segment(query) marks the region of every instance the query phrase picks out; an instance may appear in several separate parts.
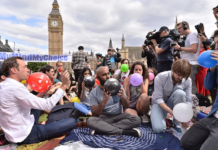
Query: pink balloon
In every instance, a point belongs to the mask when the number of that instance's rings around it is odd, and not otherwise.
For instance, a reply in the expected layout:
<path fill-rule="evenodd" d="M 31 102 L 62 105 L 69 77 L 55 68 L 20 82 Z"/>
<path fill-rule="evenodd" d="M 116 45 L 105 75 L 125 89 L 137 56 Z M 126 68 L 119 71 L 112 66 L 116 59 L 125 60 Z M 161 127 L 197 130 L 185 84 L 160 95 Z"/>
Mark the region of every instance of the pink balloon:
<path fill-rule="evenodd" d="M 141 74 L 135 73 L 131 75 L 130 82 L 133 86 L 138 86 L 142 84 L 143 82 L 143 78 Z"/>
<path fill-rule="evenodd" d="M 149 75 L 149 79 L 152 80 L 154 79 L 154 74 L 150 72 Z"/>

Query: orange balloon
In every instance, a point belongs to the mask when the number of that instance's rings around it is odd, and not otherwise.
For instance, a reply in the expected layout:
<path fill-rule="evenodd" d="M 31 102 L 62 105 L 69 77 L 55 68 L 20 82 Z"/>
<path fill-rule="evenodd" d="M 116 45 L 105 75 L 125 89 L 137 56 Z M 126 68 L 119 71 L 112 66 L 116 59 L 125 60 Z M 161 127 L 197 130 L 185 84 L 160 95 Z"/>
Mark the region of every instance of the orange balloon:
<path fill-rule="evenodd" d="M 28 84 L 31 88 L 33 90 L 37 92 L 42 93 L 46 92 L 51 86 L 51 82 L 48 76 L 47 75 L 40 72 L 35 72 L 37 73 L 34 73 L 30 75 L 29 74 L 28 80 Z"/>
<path fill-rule="evenodd" d="M 100 83 L 98 79 L 95 79 L 95 82 L 98 86 Z"/>

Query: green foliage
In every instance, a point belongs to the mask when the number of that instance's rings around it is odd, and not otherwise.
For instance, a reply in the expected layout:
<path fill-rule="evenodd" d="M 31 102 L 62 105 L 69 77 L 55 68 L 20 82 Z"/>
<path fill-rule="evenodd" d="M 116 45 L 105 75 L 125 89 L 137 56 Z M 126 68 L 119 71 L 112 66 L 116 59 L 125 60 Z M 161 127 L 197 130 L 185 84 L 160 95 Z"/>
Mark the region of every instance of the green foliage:
<path fill-rule="evenodd" d="M 48 62 L 28 62 L 28 65 L 27 65 L 29 69 L 30 69 L 34 72 L 38 72 L 38 69 L 48 64 L 46 63 Z"/>

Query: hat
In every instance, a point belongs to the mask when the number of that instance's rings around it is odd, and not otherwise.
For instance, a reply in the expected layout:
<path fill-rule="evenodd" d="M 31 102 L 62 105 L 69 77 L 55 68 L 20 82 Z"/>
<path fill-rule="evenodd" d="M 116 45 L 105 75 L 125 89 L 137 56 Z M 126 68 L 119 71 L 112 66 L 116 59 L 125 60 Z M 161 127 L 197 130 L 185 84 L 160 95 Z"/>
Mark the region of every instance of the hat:
<path fill-rule="evenodd" d="M 108 51 L 113 51 L 110 49 L 108 49 Z"/>
<path fill-rule="evenodd" d="M 164 26 L 163 26 L 159 29 L 158 33 L 160 33 L 165 30 L 169 31 L 168 27 Z"/>
<path fill-rule="evenodd" d="M 102 54 L 101 53 L 97 53 L 96 56 L 102 56 Z"/>

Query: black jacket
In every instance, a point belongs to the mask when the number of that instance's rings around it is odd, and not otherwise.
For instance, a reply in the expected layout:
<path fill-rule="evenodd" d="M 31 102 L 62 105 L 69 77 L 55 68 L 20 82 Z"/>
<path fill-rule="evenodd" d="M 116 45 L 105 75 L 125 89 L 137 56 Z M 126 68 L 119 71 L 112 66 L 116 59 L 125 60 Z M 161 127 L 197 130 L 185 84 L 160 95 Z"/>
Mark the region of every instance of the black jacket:
<path fill-rule="evenodd" d="M 156 56 L 153 51 L 154 50 L 146 50 L 143 52 L 142 50 L 141 56 L 142 58 L 147 57 L 147 64 L 148 68 L 153 68 L 157 69 L 157 60 Z"/>

